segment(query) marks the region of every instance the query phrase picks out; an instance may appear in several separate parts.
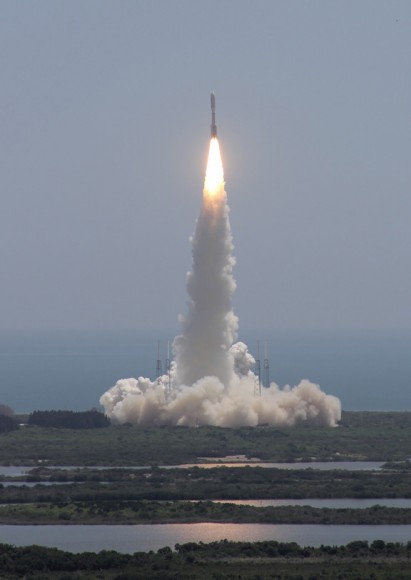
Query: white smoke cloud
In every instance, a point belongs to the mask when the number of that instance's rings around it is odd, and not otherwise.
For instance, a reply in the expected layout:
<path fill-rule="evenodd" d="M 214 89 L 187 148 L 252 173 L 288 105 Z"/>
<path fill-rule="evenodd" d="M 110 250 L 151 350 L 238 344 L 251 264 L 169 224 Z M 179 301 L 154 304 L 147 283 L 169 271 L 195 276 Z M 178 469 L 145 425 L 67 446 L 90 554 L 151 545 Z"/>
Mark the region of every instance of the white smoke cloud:
<path fill-rule="evenodd" d="M 232 381 L 234 371 L 232 357 L 229 350 L 237 337 L 238 321 L 232 310 L 231 297 L 236 287 L 232 272 L 235 261 L 232 255 L 233 248 L 224 183 L 223 181 L 212 199 L 204 194 L 202 207 L 191 242 L 193 259 L 192 269 L 187 278 L 187 291 L 190 299 L 188 303 L 188 315 L 180 317 L 183 333 L 174 340 L 173 349 L 175 354 L 177 384 L 191 385 L 201 378 L 209 375 L 218 377 L 225 386 Z"/>
<path fill-rule="evenodd" d="M 241 342 L 237 342 L 231 346 L 230 350 L 233 360 L 233 365 L 234 371 L 238 377 L 247 376 L 255 364 L 256 360 L 248 351 L 248 347 L 245 343 Z"/>
<path fill-rule="evenodd" d="M 232 272 L 235 261 L 232 254 L 233 248 L 227 200 L 217 139 L 212 138 L 201 210 L 191 242 L 193 259 L 192 269 L 187 278 L 187 290 L 189 298 L 187 315 L 181 316 L 182 334 L 175 338 L 173 345 L 175 359 L 169 376 L 165 375 L 154 382 L 145 377 L 123 379 L 101 396 L 100 402 L 113 422 L 122 423 L 128 422 L 141 425 L 212 425 L 224 427 L 254 426 L 264 424 L 280 426 L 291 426 L 307 423 L 318 426 L 335 426 L 341 417 L 340 400 L 321 391 L 318 385 L 303 379 L 298 386 L 281 389 L 273 383 L 267 388 L 261 389 L 261 396 L 255 394 L 256 377 L 252 371 L 255 360 L 244 343 L 237 341 L 238 320 L 232 309 L 231 300 L 236 285 Z"/>
<path fill-rule="evenodd" d="M 122 379 L 101 397 L 100 402 L 105 407 L 107 415 L 115 422 L 120 423 L 128 422 L 144 426 L 151 425 L 184 425 L 193 426 L 206 424 L 224 427 L 254 426 L 264 424 L 279 426 L 293 426 L 307 423 L 317 426 L 335 426 L 340 418 L 341 408 L 340 401 L 336 397 L 323 393 L 318 385 L 305 380 L 295 387 L 286 387 L 282 390 L 273 382 L 269 388 L 263 388 L 260 396 L 254 396 L 255 377 L 252 372 L 242 378 L 236 377 L 227 389 L 217 377 L 204 377 L 191 386 L 182 385 L 172 390 L 170 395 L 166 395 L 168 376 L 161 377 L 160 384 L 143 379 Z"/>

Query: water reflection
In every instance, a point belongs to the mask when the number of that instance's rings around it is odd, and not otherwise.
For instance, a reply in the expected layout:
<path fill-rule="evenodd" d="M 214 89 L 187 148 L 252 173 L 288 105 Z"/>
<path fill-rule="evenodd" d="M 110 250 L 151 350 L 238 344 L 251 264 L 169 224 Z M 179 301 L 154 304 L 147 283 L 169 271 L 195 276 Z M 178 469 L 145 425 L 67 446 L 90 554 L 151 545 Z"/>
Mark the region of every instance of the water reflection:
<path fill-rule="evenodd" d="M 385 462 L 363 461 L 345 461 L 337 462 L 333 461 L 327 462 L 314 461 L 312 462 L 294 462 L 290 463 L 256 462 L 228 463 L 219 462 L 211 463 L 186 464 L 171 466 L 162 466 L 165 468 L 191 468 L 196 467 L 208 469 L 218 467 L 253 467 L 272 468 L 294 470 L 306 469 L 325 470 L 348 470 L 352 471 L 373 470 L 379 470 Z"/>
<path fill-rule="evenodd" d="M 86 525 L 22 526 L 0 526 L 0 542 L 21 546 L 33 544 L 58 548 L 74 552 L 92 551 L 97 552 L 104 549 L 128 553 L 153 550 L 166 546 L 174 547 L 176 543 L 197 542 L 209 542 L 227 539 L 231 541 L 260 541 L 273 540 L 287 542 L 294 541 L 301 545 L 318 546 L 322 544 L 331 545 L 342 545 L 355 540 L 365 540 L 372 541 L 377 539 L 396 542 L 407 542 L 411 536 L 411 525 L 293 525 L 201 523 L 197 524 L 131 525 L 95 526 Z"/>

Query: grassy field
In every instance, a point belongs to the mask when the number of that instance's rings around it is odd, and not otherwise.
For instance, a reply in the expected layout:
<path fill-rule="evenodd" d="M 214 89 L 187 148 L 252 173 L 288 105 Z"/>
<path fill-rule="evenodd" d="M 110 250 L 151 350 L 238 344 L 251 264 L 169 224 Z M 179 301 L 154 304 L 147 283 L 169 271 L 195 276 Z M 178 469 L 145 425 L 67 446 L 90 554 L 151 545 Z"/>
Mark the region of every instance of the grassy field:
<path fill-rule="evenodd" d="M 145 428 L 126 426 L 82 430 L 64 429 L 50 429 L 28 426 L 21 428 L 17 431 L 0 434 L 0 464 L 36 465 L 40 461 L 55 465 L 101 465 L 126 466 L 174 464 L 197 461 L 203 457 L 218 458 L 230 455 L 244 455 L 265 461 L 328 460 L 407 460 L 411 455 L 411 413 L 364 413 L 345 412 L 338 428 L 286 428 L 260 427 L 232 429 L 205 426 L 197 428 L 178 427 Z"/>

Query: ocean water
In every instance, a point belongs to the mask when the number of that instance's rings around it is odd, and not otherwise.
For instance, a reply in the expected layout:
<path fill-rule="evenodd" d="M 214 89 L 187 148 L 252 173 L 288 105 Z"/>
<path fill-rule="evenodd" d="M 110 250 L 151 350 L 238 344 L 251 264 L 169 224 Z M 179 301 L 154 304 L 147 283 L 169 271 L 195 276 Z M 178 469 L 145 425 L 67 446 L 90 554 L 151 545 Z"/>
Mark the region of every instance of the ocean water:
<path fill-rule="evenodd" d="M 155 377 L 157 353 L 157 340 L 161 339 L 161 357 L 164 363 L 167 340 L 172 340 L 173 333 L 127 332 L 18 332 L 0 334 L 0 403 L 7 404 L 17 412 L 28 412 L 39 409 L 61 409 L 84 410 L 99 406 L 99 397 L 120 378 L 143 376 Z M 293 386 L 305 378 L 319 384 L 324 391 L 340 398 L 345 410 L 411 410 L 411 333 L 322 332 L 312 333 L 273 332 L 269 334 L 250 332 L 239 336 L 255 355 L 257 339 L 260 339 L 260 358 L 264 359 L 264 340 L 268 339 L 268 355 L 270 367 L 270 379 L 282 387 L 287 384 Z"/>

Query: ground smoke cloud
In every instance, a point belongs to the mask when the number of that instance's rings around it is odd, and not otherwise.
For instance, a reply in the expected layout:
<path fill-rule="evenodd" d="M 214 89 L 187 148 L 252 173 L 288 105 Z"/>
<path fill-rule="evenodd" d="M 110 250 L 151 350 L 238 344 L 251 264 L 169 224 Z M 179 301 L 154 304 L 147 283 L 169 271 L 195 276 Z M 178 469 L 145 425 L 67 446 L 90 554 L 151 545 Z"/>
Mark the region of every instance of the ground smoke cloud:
<path fill-rule="evenodd" d="M 192 240 L 193 264 L 186 283 L 189 299 L 187 315 L 181 317 L 182 335 L 175 338 L 173 346 L 175 357 L 170 376 L 165 375 L 154 382 L 142 377 L 120 380 L 99 399 L 112 422 L 146 425 L 214 425 L 224 427 L 255 426 L 262 424 L 281 426 L 292 426 L 304 423 L 319 426 L 335 426 L 342 415 L 340 402 L 336 397 L 323 393 L 318 386 L 304 379 L 297 387 L 280 389 L 275 383 L 261 390 L 261 396 L 255 394 L 256 377 L 252 371 L 255 361 L 244 342 L 236 342 L 238 321 L 232 310 L 231 299 L 236 286 L 232 271 L 235 261 L 232 255 L 233 248 L 221 160 L 217 138 L 212 138 L 211 143 L 201 210 Z"/>

